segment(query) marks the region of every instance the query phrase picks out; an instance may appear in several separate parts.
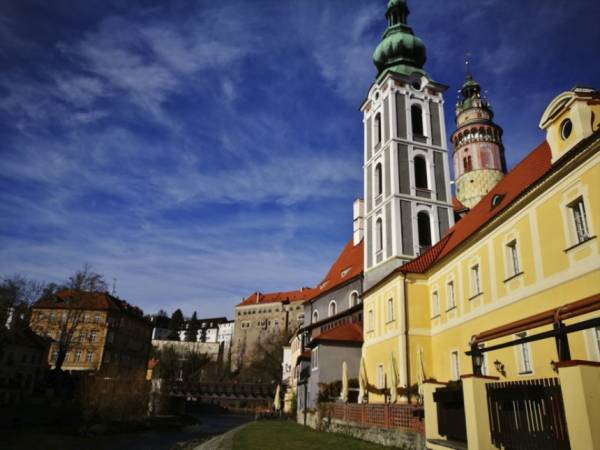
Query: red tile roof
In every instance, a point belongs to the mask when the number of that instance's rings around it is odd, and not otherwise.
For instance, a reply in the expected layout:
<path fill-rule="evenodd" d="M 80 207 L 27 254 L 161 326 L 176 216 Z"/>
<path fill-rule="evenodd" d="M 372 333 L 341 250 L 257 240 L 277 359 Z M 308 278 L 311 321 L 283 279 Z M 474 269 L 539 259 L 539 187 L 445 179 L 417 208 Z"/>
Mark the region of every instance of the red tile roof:
<path fill-rule="evenodd" d="M 352 342 L 363 343 L 363 330 L 362 325 L 355 323 L 348 323 L 332 329 L 313 338 L 311 342 L 325 342 L 329 341 L 340 342 Z"/>
<path fill-rule="evenodd" d="M 320 296 L 330 291 L 363 273 L 363 240 L 355 246 L 351 238 L 343 249 L 325 277 L 318 286 L 313 289 L 313 294 L 311 300 Z"/>
<path fill-rule="evenodd" d="M 459 212 L 468 211 L 468 208 L 461 203 L 456 197 L 453 197 L 452 200 L 452 204 L 454 212 Z"/>
<path fill-rule="evenodd" d="M 545 175 L 551 168 L 551 151 L 548 143 L 544 142 L 534 150 L 518 164 L 476 205 L 459 221 L 455 224 L 439 242 L 423 254 L 417 258 L 399 268 L 402 273 L 424 273 L 435 263 L 451 252 L 502 211 L 533 184 Z M 496 207 L 492 206 L 492 201 L 497 196 L 501 198 Z"/>
<path fill-rule="evenodd" d="M 32 308 L 47 309 L 72 309 L 95 310 L 115 310 L 132 314 L 136 316 L 143 317 L 143 311 L 139 308 L 131 305 L 127 302 L 117 298 L 107 293 L 79 292 L 71 290 L 61 290 L 52 295 L 48 296 L 37 301 Z"/>
<path fill-rule="evenodd" d="M 299 290 L 285 292 L 263 293 L 257 292 L 252 294 L 236 306 L 246 306 L 260 304 L 264 304 L 287 301 L 291 302 L 306 301 L 311 295 L 312 289 L 306 287 Z"/>

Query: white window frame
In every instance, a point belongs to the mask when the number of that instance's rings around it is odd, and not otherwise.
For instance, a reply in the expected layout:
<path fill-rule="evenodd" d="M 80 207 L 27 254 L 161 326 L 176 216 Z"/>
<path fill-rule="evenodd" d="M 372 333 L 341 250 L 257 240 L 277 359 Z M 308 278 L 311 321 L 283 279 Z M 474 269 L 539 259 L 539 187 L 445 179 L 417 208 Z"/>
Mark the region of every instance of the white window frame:
<path fill-rule="evenodd" d="M 489 372 L 488 369 L 488 357 L 487 353 L 482 353 L 483 358 L 482 361 L 481 369 L 481 373 L 483 376 L 487 376 Z M 485 343 L 480 343 L 479 342 L 478 347 L 480 350 L 485 348 Z"/>
<path fill-rule="evenodd" d="M 85 362 L 90 363 L 94 362 L 93 361 L 93 351 L 87 351 L 86 354 Z"/>
<path fill-rule="evenodd" d="M 590 237 L 590 229 L 588 219 L 588 215 L 586 210 L 584 197 L 582 195 L 570 202 L 568 206 L 571 211 L 571 219 L 574 232 L 574 243 L 577 244 L 587 241 Z"/>
<path fill-rule="evenodd" d="M 449 311 L 455 308 L 456 308 L 456 301 L 455 290 L 454 281 L 452 280 L 447 282 L 447 310 Z"/>
<path fill-rule="evenodd" d="M 349 299 L 349 307 L 351 308 L 359 304 L 360 304 L 360 297 L 358 293 L 358 291 L 354 291 L 350 294 Z M 353 303 L 353 297 L 356 296 L 356 303 Z"/>
<path fill-rule="evenodd" d="M 336 315 L 337 313 L 337 304 L 335 300 L 331 300 L 329 303 L 328 308 L 328 317 L 331 317 Z M 333 314 L 332 311 L 332 306 L 333 308 Z"/>
<path fill-rule="evenodd" d="M 372 332 L 374 329 L 374 314 L 373 309 L 369 309 L 367 313 L 367 330 L 368 332 Z"/>
<path fill-rule="evenodd" d="M 387 299 L 387 323 L 391 322 L 395 320 L 394 309 L 394 301 L 393 297 Z"/>
<path fill-rule="evenodd" d="M 432 313 L 432 319 L 440 316 L 439 292 L 435 289 L 432 293 L 431 301 Z"/>
<path fill-rule="evenodd" d="M 315 347 L 317 348 L 312 349 L 311 356 L 311 370 L 313 371 L 318 370 L 319 364 L 319 347 Z"/>
<path fill-rule="evenodd" d="M 475 297 L 482 293 L 481 290 L 481 281 L 480 274 L 481 276 L 480 264 L 476 263 L 471 266 L 469 271 L 470 275 L 471 298 Z"/>
<path fill-rule="evenodd" d="M 451 379 L 453 381 L 460 381 L 460 354 L 458 349 L 450 350 L 450 357 Z"/>
<path fill-rule="evenodd" d="M 75 353 L 74 358 L 74 362 L 80 362 L 82 352 L 81 350 L 77 350 Z"/>
<path fill-rule="evenodd" d="M 515 351 L 517 362 L 518 374 L 522 376 L 529 376 L 533 374 L 533 360 L 531 347 L 530 343 L 523 343 L 515 346 Z M 526 331 L 515 334 L 515 339 L 525 338 L 528 335 Z"/>

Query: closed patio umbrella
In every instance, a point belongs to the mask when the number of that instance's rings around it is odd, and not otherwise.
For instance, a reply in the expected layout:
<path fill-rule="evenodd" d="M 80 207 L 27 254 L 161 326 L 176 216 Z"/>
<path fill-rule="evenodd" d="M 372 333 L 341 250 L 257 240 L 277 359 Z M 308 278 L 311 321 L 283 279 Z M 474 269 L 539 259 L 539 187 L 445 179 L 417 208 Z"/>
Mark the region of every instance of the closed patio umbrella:
<path fill-rule="evenodd" d="M 280 386 L 278 383 L 276 390 L 274 401 L 273 403 L 274 409 L 277 412 L 279 412 L 281 408 L 280 390 Z"/>
<path fill-rule="evenodd" d="M 360 360 L 359 370 L 359 374 L 358 378 L 359 384 L 359 390 L 358 403 L 364 403 L 365 394 L 366 388 L 366 377 L 364 371 L 364 360 L 362 356 Z"/>
<path fill-rule="evenodd" d="M 391 373 L 390 396 L 390 402 L 392 403 L 396 403 L 397 401 L 397 389 L 398 381 L 397 372 L 393 355 L 391 357 Z"/>
<path fill-rule="evenodd" d="M 348 392 L 349 388 L 348 375 L 348 367 L 346 361 L 344 361 L 342 365 L 342 382 L 341 399 L 344 403 L 348 401 Z"/>

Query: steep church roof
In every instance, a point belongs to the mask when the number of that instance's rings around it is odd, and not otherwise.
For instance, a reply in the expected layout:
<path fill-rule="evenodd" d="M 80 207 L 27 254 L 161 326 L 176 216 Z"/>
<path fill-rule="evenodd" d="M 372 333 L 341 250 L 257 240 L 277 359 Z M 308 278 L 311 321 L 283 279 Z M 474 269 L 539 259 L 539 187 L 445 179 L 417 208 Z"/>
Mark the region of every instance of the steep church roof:
<path fill-rule="evenodd" d="M 351 238 L 341 252 L 338 257 L 332 265 L 328 273 L 318 286 L 312 289 L 312 295 L 310 301 L 325 294 L 355 278 L 363 273 L 363 259 L 364 249 L 363 244 L 364 240 L 355 246 Z"/>

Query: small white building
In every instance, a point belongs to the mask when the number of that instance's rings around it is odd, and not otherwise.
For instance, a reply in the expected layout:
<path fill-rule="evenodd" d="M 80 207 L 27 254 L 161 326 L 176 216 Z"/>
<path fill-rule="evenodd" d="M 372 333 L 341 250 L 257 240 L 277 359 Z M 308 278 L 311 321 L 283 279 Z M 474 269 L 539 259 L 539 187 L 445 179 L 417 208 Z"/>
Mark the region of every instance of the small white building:
<path fill-rule="evenodd" d="M 205 331 L 205 338 L 204 342 L 209 343 L 215 343 L 217 342 L 219 329 L 217 328 L 207 328 Z"/>
<path fill-rule="evenodd" d="M 217 338 L 219 343 L 223 343 L 225 347 L 229 347 L 232 341 L 233 337 L 234 325 L 235 321 L 230 321 L 228 322 L 220 323 L 218 326 L 218 334 Z"/>
<path fill-rule="evenodd" d="M 154 327 L 152 331 L 152 340 L 167 340 L 171 330 L 164 328 L 162 328 Z"/>

